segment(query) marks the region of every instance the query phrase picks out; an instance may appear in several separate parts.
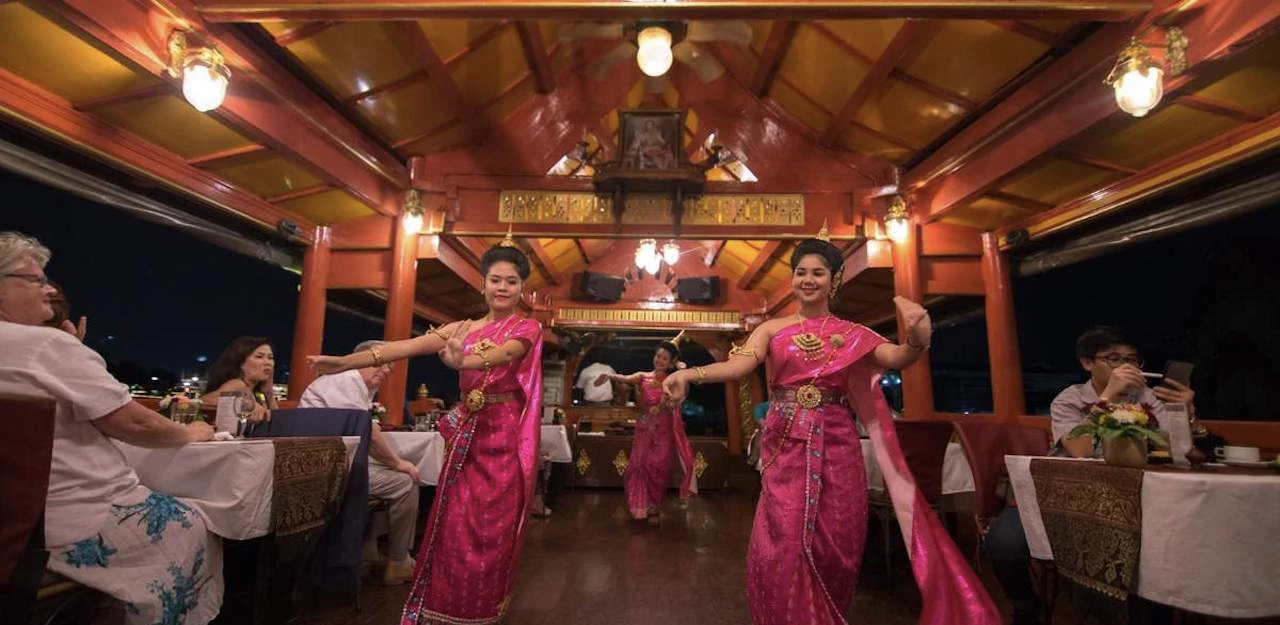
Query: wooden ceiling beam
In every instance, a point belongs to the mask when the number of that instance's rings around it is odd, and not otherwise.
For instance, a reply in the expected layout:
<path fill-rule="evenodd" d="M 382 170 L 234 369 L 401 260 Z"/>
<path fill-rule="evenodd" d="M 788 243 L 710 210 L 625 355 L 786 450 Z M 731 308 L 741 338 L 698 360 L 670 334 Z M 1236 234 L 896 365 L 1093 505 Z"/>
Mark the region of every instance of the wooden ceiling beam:
<path fill-rule="evenodd" d="M 915 152 L 919 149 L 909 145 L 902 140 L 854 121 L 850 121 L 848 125 L 857 132 L 863 133 L 900 148 Z M 795 85 L 784 76 L 778 76 L 777 81 L 789 87 L 802 99 L 810 105 L 834 118 L 835 114 L 818 101 Z"/>
<path fill-rule="evenodd" d="M 240 216 L 271 232 L 281 219 L 288 219 L 301 226 L 300 238 L 310 242 L 316 227 L 315 223 L 297 214 L 273 205 L 221 178 L 188 164 L 183 158 L 125 130 L 109 126 L 93 116 L 73 109 L 69 103 L 7 70 L 0 69 L 0 114 L 16 123 L 42 133 L 63 144 L 91 155 L 109 165 L 154 182 L 165 188 L 201 202 Z"/>
<path fill-rule="evenodd" d="M 330 29 L 338 25 L 339 21 L 329 20 L 323 20 L 321 21 L 308 21 L 275 35 L 273 38 L 277 46 L 284 47 L 306 40 Z"/>
<path fill-rule="evenodd" d="M 927 207 L 926 221 L 934 221 L 963 206 L 1022 167 L 1050 151 L 1082 131 L 1113 115 L 1125 115 L 1116 108 L 1112 89 L 1101 81 L 1130 37 L 1175 10 L 1178 4 L 1167 3 L 1138 22 L 1106 25 L 1062 57 L 914 167 L 904 177 L 902 187 L 916 193 L 919 205 Z M 1280 3 L 1267 3 L 1251 8 L 1248 3 L 1214 2 L 1175 17 L 1189 39 L 1197 43 L 1188 49 L 1188 72 L 1165 81 L 1165 98 L 1172 98 L 1201 73 L 1213 71 L 1211 63 L 1205 68 L 1198 67 L 1202 62 L 1220 60 L 1239 51 L 1248 42 L 1256 40 L 1260 32 L 1270 32 L 1280 27 Z"/>
<path fill-rule="evenodd" d="M 726 247 L 727 241 L 723 240 L 717 240 L 710 243 L 705 255 L 705 265 L 708 267 L 713 267 L 719 258 L 725 247 Z"/>
<path fill-rule="evenodd" d="M 1230 118 L 1243 123 L 1252 123 L 1262 120 L 1266 116 L 1242 110 L 1226 102 L 1197 94 L 1185 94 L 1177 97 L 1174 103 L 1190 108 Z"/>
<path fill-rule="evenodd" d="M 765 274 L 773 264 L 784 242 L 780 240 L 767 241 L 763 248 L 757 253 L 737 283 L 738 289 L 749 290 L 754 287 L 758 279 Z"/>
<path fill-rule="evenodd" d="M 894 67 L 890 72 L 889 77 L 920 90 L 938 99 L 942 100 L 965 110 L 972 110 L 977 107 L 978 103 L 964 96 L 920 79 L 907 73 L 902 69 Z M 869 66 L 876 61 L 860 50 L 854 47 L 824 24 L 820 23 L 810 23 L 805 25 L 812 28 L 823 35 L 832 43 L 863 63 Z"/>
<path fill-rule="evenodd" d="M 553 286 L 557 286 L 565 282 L 563 275 L 557 270 L 553 260 L 547 253 L 545 249 L 536 238 L 523 238 L 522 246 L 531 260 L 537 267 L 548 283 Z"/>
<path fill-rule="evenodd" d="M 1138 169 L 1071 150 L 1058 150 L 1053 153 L 1054 157 L 1079 164 L 1081 164 L 1104 170 L 1127 174 L 1127 175 L 1137 173 Z"/>
<path fill-rule="evenodd" d="M 881 54 L 871 65 L 866 75 L 842 107 L 831 120 L 819 139 L 819 143 L 827 147 L 834 146 L 842 137 L 849 123 L 853 121 L 859 111 L 872 95 L 882 88 L 896 66 L 904 58 L 918 45 L 929 37 L 935 30 L 937 24 L 918 20 L 906 21 Z"/>
<path fill-rule="evenodd" d="M 395 27 L 412 51 L 414 56 L 425 68 L 428 78 L 437 92 L 458 116 L 466 126 L 470 135 L 475 138 L 483 134 L 483 123 L 474 108 L 466 100 L 461 90 L 453 79 L 446 66 L 417 23 L 409 21 L 396 23 Z"/>
<path fill-rule="evenodd" d="M 1135 174 L 1002 229 L 997 231 L 1002 241 L 1011 229 L 1026 229 L 1033 238 L 1042 237 L 1128 207 L 1151 198 L 1176 186 L 1199 180 L 1241 162 L 1280 147 L 1280 112 L 1254 123 L 1242 125 L 1179 154 L 1174 155 Z"/>
<path fill-rule="evenodd" d="M 320 183 L 312 186 L 294 190 L 276 195 L 266 198 L 268 202 L 275 204 L 312 196 L 333 190 L 332 186 L 326 183 Z"/>
<path fill-rule="evenodd" d="M 796 33 L 799 23 L 791 20 L 777 20 L 771 26 L 770 31 L 761 53 L 756 70 L 749 85 L 752 92 L 758 97 L 762 97 L 767 94 Z"/>
<path fill-rule="evenodd" d="M 576 249 L 586 265 L 590 265 L 592 260 L 580 238 L 572 238 Z"/>
<path fill-rule="evenodd" d="M 73 103 L 73 107 L 77 110 L 91 112 L 107 107 L 166 96 L 175 95 L 173 85 L 164 82 L 160 82 L 142 87 Z"/>
<path fill-rule="evenodd" d="M 1054 33 L 1037 28 L 1029 24 L 1015 20 L 989 20 L 990 23 L 1001 28 L 1052 47 L 1056 47 L 1061 44 L 1059 35 Z"/>
<path fill-rule="evenodd" d="M 252 162 L 271 156 L 270 150 L 264 146 L 257 144 L 250 144 L 186 159 L 186 163 L 193 166 L 209 169 Z"/>
<path fill-rule="evenodd" d="M 483 255 L 488 249 L 488 245 L 479 238 L 473 237 L 456 237 L 453 241 L 457 243 L 454 247 L 467 258 L 469 263 L 478 268 L 480 264 L 480 260 Z"/>
<path fill-rule="evenodd" d="M 545 47 L 539 26 L 536 20 L 521 20 L 516 23 L 517 31 L 528 66 L 535 78 L 536 89 L 538 93 L 547 94 L 555 89 L 555 83 L 549 56 Z"/>
<path fill-rule="evenodd" d="M 788 0 L 681 0 L 677 2 L 637 2 L 633 0 L 572 0 L 550 3 L 539 0 L 428 0 L 410 3 L 399 0 L 346 0 L 342 2 L 323 0 L 194 0 L 204 17 L 212 21 L 233 22 L 333 19 L 358 20 L 402 20 L 444 18 L 482 18 L 509 17 L 515 19 L 555 18 L 581 20 L 691 19 L 879 19 L 902 18 L 955 19 L 1017 19 L 1095 21 L 1123 21 L 1148 10 L 1152 3 L 1145 0 L 1061 0 L 1054 2 L 1035 0 L 974 0 L 966 2 L 914 2 L 906 5 L 898 0 L 859 0 L 808 2 Z"/>
<path fill-rule="evenodd" d="M 367 136 L 281 65 L 257 48 L 246 35 L 230 25 L 206 23 L 188 0 L 140 3 L 129 0 L 50 0 L 32 6 L 79 31 L 85 39 L 105 47 L 117 57 L 169 82 L 177 92 L 178 82 L 167 75 L 169 57 L 166 42 L 173 30 L 194 29 L 218 47 L 232 70 L 232 78 L 224 104 L 209 114 L 249 137 L 300 164 L 324 180 L 348 192 L 378 212 L 392 214 L 398 212 L 399 190 L 408 187 L 408 171 L 398 158 Z"/>
<path fill-rule="evenodd" d="M 988 190 L 983 196 L 1024 209 L 1040 212 L 1053 208 L 1053 204 L 995 190 Z"/>
<path fill-rule="evenodd" d="M 437 252 L 437 259 L 460 279 L 478 290 L 483 283 L 483 278 L 479 271 L 464 255 L 457 251 L 457 243 L 449 238 L 441 236 Z"/>

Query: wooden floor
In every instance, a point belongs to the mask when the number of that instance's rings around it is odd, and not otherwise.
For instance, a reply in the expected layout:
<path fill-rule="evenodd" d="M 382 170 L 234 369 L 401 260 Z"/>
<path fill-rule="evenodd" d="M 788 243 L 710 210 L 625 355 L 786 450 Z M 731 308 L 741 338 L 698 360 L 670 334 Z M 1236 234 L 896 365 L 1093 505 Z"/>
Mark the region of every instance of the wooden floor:
<path fill-rule="evenodd" d="M 551 519 L 530 521 L 507 625 L 747 625 L 749 621 L 745 599 L 745 556 L 754 506 L 749 495 L 727 491 L 701 494 L 685 510 L 669 499 L 659 525 L 637 524 L 629 520 L 622 491 L 593 490 L 570 492 L 561 498 Z M 886 585 L 878 549 L 879 536 L 873 520 L 862 581 L 848 616 L 852 624 L 913 625 L 918 615 L 919 597 L 908 569 L 899 565 L 892 591 Z M 397 625 L 408 586 L 386 588 L 369 578 L 363 596 L 363 610 L 358 613 L 348 605 L 332 605 L 301 621 L 310 625 L 368 624 Z"/>

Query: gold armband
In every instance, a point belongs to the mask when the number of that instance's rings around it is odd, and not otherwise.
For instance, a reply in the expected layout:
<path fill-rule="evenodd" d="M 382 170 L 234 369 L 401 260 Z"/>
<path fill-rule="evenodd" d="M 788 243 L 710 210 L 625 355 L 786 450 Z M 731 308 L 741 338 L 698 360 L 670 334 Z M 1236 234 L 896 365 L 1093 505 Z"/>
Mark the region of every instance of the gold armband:
<path fill-rule="evenodd" d="M 745 343 L 742 345 L 733 345 L 729 352 L 729 356 L 746 356 L 751 358 L 754 360 L 759 360 L 755 348 L 747 347 Z"/>
<path fill-rule="evenodd" d="M 382 366 L 383 362 L 381 353 L 381 349 L 379 346 L 369 347 L 369 350 L 368 350 L 372 357 L 374 367 L 378 367 Z"/>
<path fill-rule="evenodd" d="M 698 374 L 698 378 L 695 382 L 695 384 L 701 384 L 705 382 L 706 378 L 706 374 L 705 367 L 699 366 L 694 368 L 695 372 Z"/>

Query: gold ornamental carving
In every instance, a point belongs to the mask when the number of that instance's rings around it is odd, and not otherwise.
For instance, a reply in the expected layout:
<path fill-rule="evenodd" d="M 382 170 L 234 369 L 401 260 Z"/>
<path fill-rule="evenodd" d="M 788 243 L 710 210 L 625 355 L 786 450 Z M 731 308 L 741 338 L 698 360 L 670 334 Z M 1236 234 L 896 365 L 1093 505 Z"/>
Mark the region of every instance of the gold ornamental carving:
<path fill-rule="evenodd" d="M 751 388 L 749 380 L 749 376 L 744 376 L 738 380 L 738 405 L 740 413 L 743 434 L 744 448 L 746 443 L 757 428 L 753 415 L 753 410 Z"/>
<path fill-rule="evenodd" d="M 684 198 L 682 223 L 686 225 L 750 226 L 801 226 L 805 225 L 804 196 L 799 194 L 717 194 Z M 525 191 L 502 191 L 499 201 L 499 221 L 503 223 L 576 224 L 613 224 L 613 199 L 589 192 Z M 622 223 L 633 225 L 663 225 L 673 223 L 670 196 L 663 194 L 630 194 L 624 198 Z"/>
<path fill-rule="evenodd" d="M 629 465 L 629 458 L 625 450 L 620 449 L 614 458 L 612 463 L 619 476 L 623 476 Z"/>
<path fill-rule="evenodd" d="M 701 479 L 705 471 L 709 465 L 704 455 L 700 451 L 695 454 L 693 465 L 694 471 L 697 478 Z"/>
<path fill-rule="evenodd" d="M 581 475 L 585 475 L 591 466 L 592 462 L 585 448 L 581 448 L 579 451 L 579 455 L 575 464 L 580 476 Z"/>
<path fill-rule="evenodd" d="M 557 323 L 578 322 L 618 322 L 650 324 L 689 325 L 729 325 L 738 326 L 743 322 L 740 312 L 712 311 L 673 311 L 659 310 L 567 307 L 559 309 L 556 318 Z"/>

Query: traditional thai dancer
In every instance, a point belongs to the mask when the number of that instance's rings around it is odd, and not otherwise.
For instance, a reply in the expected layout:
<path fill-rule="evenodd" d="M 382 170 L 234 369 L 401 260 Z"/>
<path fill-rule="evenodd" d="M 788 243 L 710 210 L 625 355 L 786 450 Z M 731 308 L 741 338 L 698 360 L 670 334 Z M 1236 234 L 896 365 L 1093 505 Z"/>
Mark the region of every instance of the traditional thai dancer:
<path fill-rule="evenodd" d="M 513 245 L 509 233 L 506 240 L 482 254 L 483 295 L 489 311 L 482 320 L 455 322 L 412 339 L 387 343 L 364 353 L 339 358 L 325 356 L 309 358 L 320 372 L 327 373 L 438 352 L 445 363 L 459 371 L 464 404 L 444 417 L 439 428 L 446 441 L 445 460 L 438 481 L 436 497 L 425 526 L 414 578 L 401 621 L 403 625 L 484 625 L 502 622 L 510 602 L 518 556 L 531 502 L 539 456 L 542 327 L 535 321 L 516 314 L 522 287 L 530 272 L 529 259 Z"/>
<path fill-rule="evenodd" d="M 629 461 L 623 478 L 629 511 L 635 521 L 658 517 L 670 482 L 673 465 L 673 451 L 683 471 L 679 492 L 681 499 L 687 499 L 697 492 L 692 449 L 685 432 L 679 404 L 665 401 L 662 384 L 668 375 L 677 368 L 680 354 L 679 342 L 683 336 L 683 331 L 671 341 L 662 341 L 654 351 L 652 371 L 641 371 L 628 375 L 602 374 L 593 381 L 598 386 L 608 381 L 639 385 L 639 403 L 641 411 L 638 419 Z"/>
<path fill-rule="evenodd" d="M 1001 620 L 990 598 L 925 501 L 905 463 L 879 383 L 881 370 L 909 366 L 928 346 L 932 328 L 926 310 L 905 298 L 894 298 L 906 332 L 904 345 L 892 344 L 865 327 L 831 316 L 828 301 L 838 288 L 844 255 L 825 238 L 825 226 L 818 238 L 801 241 L 792 256 L 792 289 L 800 305 L 798 314 L 765 322 L 724 362 L 677 372 L 663 382 L 670 402 L 682 401 L 689 383 L 716 383 L 739 379 L 767 361 L 771 389 L 761 451 L 763 489 L 757 507 L 747 560 L 747 596 L 753 625 L 843 625 L 856 585 L 867 528 L 868 495 L 860 443 L 853 419 L 855 413 L 870 436 L 923 595 L 921 625 L 997 625 Z"/>

